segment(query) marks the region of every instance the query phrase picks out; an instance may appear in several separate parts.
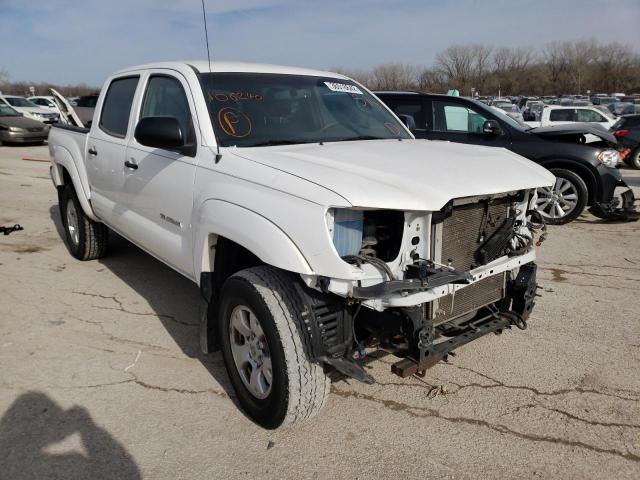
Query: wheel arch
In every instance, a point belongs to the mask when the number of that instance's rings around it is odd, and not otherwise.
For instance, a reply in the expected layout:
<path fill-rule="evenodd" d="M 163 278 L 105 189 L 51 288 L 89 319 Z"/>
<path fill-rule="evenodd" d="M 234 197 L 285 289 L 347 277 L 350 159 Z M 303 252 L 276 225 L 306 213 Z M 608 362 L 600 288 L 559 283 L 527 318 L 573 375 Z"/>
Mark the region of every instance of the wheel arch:
<path fill-rule="evenodd" d="M 584 181 L 587 188 L 588 197 L 587 200 L 587 206 L 591 206 L 598 193 L 598 181 L 595 172 L 583 163 L 572 159 L 553 158 L 540 161 L 540 165 L 550 170 L 554 168 L 562 168 L 573 172 L 579 176 Z"/>
<path fill-rule="evenodd" d="M 55 159 L 52 163 L 53 172 L 52 177 L 58 191 L 67 185 L 71 185 L 74 189 L 84 212 L 92 221 L 101 221 L 95 214 L 93 210 L 79 173 L 74 161 L 69 151 L 64 148 L 56 149 Z"/>
<path fill-rule="evenodd" d="M 221 256 L 220 248 L 232 248 L 231 245 L 236 245 L 253 255 L 263 263 L 288 271 L 305 274 L 312 274 L 313 270 L 297 245 L 274 223 L 257 213 L 245 207 L 224 200 L 212 199 L 204 202 L 195 214 L 197 229 L 194 252 L 194 265 L 197 278 L 202 272 L 215 272 L 216 258 Z"/>

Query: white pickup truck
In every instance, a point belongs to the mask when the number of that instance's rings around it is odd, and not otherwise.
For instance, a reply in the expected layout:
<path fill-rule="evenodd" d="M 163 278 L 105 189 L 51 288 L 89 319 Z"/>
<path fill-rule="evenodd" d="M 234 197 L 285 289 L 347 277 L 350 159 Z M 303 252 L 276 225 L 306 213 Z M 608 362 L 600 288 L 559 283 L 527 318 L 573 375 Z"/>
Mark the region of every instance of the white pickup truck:
<path fill-rule="evenodd" d="M 608 117 L 595 107 L 589 106 L 565 106 L 545 105 L 541 110 L 539 121 L 530 121 L 525 119 L 525 123 L 533 128 L 560 125 L 565 125 L 577 123 L 591 123 L 600 126 L 607 130 L 617 121 L 612 117 Z"/>
<path fill-rule="evenodd" d="M 56 124 L 49 137 L 52 179 L 57 189 L 68 249 L 77 259 L 90 260 L 106 255 L 109 229 L 115 231 L 198 284 L 202 293 L 201 346 L 206 353 L 220 348 L 237 397 L 252 419 L 270 429 L 315 415 L 324 404 L 329 391 L 328 368 L 366 382 L 374 381 L 361 365 L 368 348 L 382 348 L 402 357 L 391 369 L 402 376 L 421 373 L 459 347 L 483 335 L 516 326 L 525 328 L 536 291 L 534 236 L 544 227 L 529 209 L 537 187 L 551 186 L 555 179 L 547 170 L 507 150 L 415 139 L 405 125 L 365 87 L 341 75 L 307 69 L 235 63 L 189 62 L 152 64 L 121 70 L 108 78 L 99 96 L 91 129 Z"/>

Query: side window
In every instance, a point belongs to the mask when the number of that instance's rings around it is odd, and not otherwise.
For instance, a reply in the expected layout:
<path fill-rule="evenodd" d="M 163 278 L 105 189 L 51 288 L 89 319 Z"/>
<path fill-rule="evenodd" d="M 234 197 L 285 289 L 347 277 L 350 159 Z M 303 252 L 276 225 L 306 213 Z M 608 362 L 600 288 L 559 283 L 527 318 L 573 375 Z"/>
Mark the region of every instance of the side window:
<path fill-rule="evenodd" d="M 102 109 L 99 126 L 106 133 L 116 137 L 123 138 L 126 136 L 132 104 L 139 78 L 140 77 L 126 77 L 113 80 L 108 88 L 103 104 Z"/>
<path fill-rule="evenodd" d="M 607 120 L 600 114 L 592 110 L 586 109 L 577 109 L 577 122 L 604 122 Z"/>
<path fill-rule="evenodd" d="M 140 118 L 159 116 L 170 116 L 176 118 L 180 124 L 185 139 L 193 140 L 193 130 L 190 111 L 188 101 L 182 85 L 176 78 L 162 75 L 150 76 L 145 94 L 141 112 Z"/>
<path fill-rule="evenodd" d="M 566 121 L 571 122 L 575 121 L 575 109 L 558 109 L 556 110 L 551 110 L 549 120 L 552 121 Z"/>
<path fill-rule="evenodd" d="M 417 129 L 425 129 L 427 125 L 426 120 L 426 116 L 424 110 L 424 104 L 420 101 L 390 101 L 386 102 L 394 113 L 398 115 L 409 115 L 413 117 L 416 123 Z"/>
<path fill-rule="evenodd" d="M 481 134 L 483 125 L 486 120 L 484 116 L 472 109 L 458 104 L 442 102 L 443 101 L 433 101 L 434 123 L 434 130 L 455 132 L 462 133 L 474 133 Z"/>

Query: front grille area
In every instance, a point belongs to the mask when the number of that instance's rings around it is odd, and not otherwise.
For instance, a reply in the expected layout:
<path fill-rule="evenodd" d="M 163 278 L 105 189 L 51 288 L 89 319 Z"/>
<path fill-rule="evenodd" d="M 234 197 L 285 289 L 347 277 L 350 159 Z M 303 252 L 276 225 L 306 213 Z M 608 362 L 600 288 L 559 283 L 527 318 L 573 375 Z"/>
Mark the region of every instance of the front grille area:
<path fill-rule="evenodd" d="M 432 302 L 432 318 L 435 325 L 441 324 L 445 322 L 488 305 L 501 299 L 504 297 L 505 279 L 505 272 L 485 278 L 454 293 L 445 296 Z"/>
<path fill-rule="evenodd" d="M 485 215 L 486 201 L 482 201 L 453 207 L 452 215 L 444 220 L 442 226 L 442 248 L 440 262 L 444 264 L 449 264 L 459 271 L 467 271 L 478 267 L 475 257 L 476 252 L 482 241 L 481 235 L 484 231 L 484 240 L 494 233 L 503 223 L 508 214 L 512 199 L 506 196 L 490 200 L 487 211 L 487 218 L 483 229 L 483 219 Z"/>

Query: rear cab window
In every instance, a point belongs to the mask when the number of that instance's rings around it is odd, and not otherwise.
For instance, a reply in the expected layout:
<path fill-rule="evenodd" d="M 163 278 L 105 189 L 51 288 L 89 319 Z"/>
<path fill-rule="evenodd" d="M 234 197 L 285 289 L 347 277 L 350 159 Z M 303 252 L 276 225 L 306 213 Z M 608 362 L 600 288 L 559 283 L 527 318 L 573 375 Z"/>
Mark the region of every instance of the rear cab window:
<path fill-rule="evenodd" d="M 100 129 L 107 134 L 119 138 L 125 138 L 127 134 L 132 105 L 136 90 L 139 80 L 139 76 L 128 76 L 114 79 L 109 86 L 103 102 L 99 125 Z"/>

